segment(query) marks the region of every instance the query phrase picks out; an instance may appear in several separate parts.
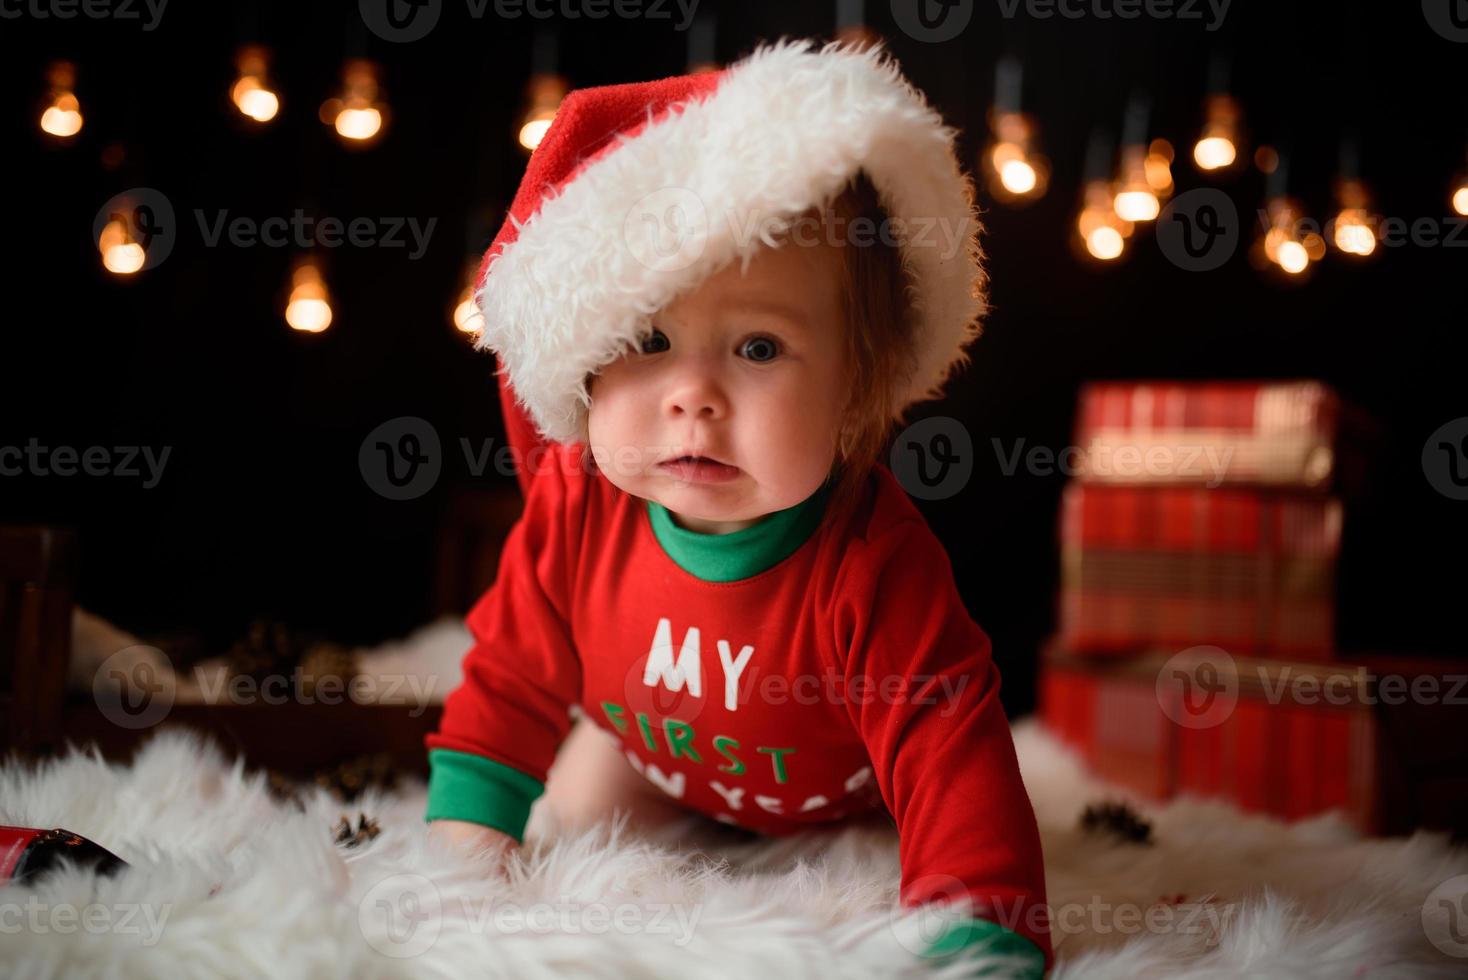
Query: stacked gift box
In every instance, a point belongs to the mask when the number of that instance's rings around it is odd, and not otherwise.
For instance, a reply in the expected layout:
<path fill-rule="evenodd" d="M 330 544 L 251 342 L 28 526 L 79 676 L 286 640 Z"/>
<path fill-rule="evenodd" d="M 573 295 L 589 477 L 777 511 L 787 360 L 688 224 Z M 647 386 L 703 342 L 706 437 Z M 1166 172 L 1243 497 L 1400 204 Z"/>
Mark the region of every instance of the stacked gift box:
<path fill-rule="evenodd" d="M 1335 569 L 1340 543 L 1343 506 L 1332 490 L 1338 456 L 1340 403 L 1331 389 L 1317 382 L 1092 384 L 1082 391 L 1077 428 L 1078 476 L 1063 492 L 1060 534 L 1062 557 L 1060 632 L 1065 649 L 1077 655 L 1128 655 L 1143 647 L 1217 643 L 1235 654 L 1267 654 L 1309 659 L 1327 659 L 1334 648 Z"/>
<path fill-rule="evenodd" d="M 1061 571 L 1058 632 L 1044 653 L 1039 699 L 1045 723 L 1103 778 L 1153 801 L 1184 794 L 1226 799 L 1246 809 L 1292 819 L 1340 809 L 1365 830 L 1383 830 L 1394 818 L 1381 808 L 1383 782 L 1402 769 L 1395 757 L 1384 765 L 1382 725 L 1369 671 L 1339 658 L 1334 630 L 1336 565 L 1341 545 L 1344 493 L 1359 485 L 1364 470 L 1359 445 L 1366 421 L 1322 382 L 1095 383 L 1082 390 L 1076 428 L 1077 476 L 1064 490 L 1060 519 Z"/>

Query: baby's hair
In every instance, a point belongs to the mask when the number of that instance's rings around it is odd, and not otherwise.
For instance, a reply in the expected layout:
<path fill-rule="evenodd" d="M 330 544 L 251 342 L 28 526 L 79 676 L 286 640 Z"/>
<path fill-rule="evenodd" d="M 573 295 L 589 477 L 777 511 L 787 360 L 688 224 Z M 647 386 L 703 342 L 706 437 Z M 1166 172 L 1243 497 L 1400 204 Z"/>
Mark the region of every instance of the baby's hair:
<path fill-rule="evenodd" d="M 838 218 L 832 238 L 842 249 L 840 286 L 845 312 L 850 392 L 844 413 L 834 473 L 835 486 L 828 514 L 844 504 L 854 504 L 865 479 L 881 460 L 901 414 L 892 410 L 895 394 L 915 372 L 916 356 L 912 271 L 906 266 L 899 242 L 893 239 L 894 226 L 867 172 L 859 171 L 834 198 L 825 213 Z"/>

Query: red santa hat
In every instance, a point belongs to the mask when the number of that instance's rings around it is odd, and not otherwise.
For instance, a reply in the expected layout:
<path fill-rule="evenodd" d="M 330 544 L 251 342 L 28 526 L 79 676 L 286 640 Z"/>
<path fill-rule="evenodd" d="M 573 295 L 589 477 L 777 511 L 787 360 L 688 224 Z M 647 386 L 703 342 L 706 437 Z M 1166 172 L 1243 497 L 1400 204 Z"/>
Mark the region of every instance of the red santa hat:
<path fill-rule="evenodd" d="M 913 402 L 936 398 L 952 369 L 963 363 L 986 308 L 973 185 L 955 155 L 956 130 L 948 127 L 880 45 L 868 48 L 783 39 L 720 71 L 570 92 L 530 161 L 505 223 L 484 258 L 476 290 L 484 325 L 477 347 L 494 351 L 517 401 L 546 439 L 564 444 L 578 441 L 590 400 L 585 379 L 635 345 L 649 330 L 650 315 L 734 260 L 746 259 L 811 208 L 827 206 L 858 171 L 866 171 L 891 219 L 916 287 L 916 372 L 898 389 L 894 415 Z"/>

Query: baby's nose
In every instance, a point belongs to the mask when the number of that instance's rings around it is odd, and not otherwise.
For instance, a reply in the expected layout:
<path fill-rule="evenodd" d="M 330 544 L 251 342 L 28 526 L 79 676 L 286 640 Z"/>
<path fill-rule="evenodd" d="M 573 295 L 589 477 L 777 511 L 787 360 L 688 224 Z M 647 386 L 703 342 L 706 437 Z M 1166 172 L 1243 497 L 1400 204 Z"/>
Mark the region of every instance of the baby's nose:
<path fill-rule="evenodd" d="M 723 417 L 728 412 L 728 400 L 721 384 L 710 372 L 697 369 L 682 373 L 671 386 L 665 400 L 665 407 L 668 414 L 674 417 L 691 417 L 703 419 L 714 419 Z"/>

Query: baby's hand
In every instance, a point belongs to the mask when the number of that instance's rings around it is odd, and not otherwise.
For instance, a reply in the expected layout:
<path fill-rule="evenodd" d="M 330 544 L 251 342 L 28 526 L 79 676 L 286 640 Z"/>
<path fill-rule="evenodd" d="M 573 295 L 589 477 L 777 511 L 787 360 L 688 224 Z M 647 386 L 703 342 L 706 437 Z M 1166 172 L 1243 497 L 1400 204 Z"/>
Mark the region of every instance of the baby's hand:
<path fill-rule="evenodd" d="M 429 824 L 429 838 L 459 849 L 464 853 L 476 855 L 487 853 L 493 858 L 494 866 L 502 871 L 506 856 L 520 846 L 516 839 L 496 829 L 471 822 L 447 819 L 438 819 Z"/>

